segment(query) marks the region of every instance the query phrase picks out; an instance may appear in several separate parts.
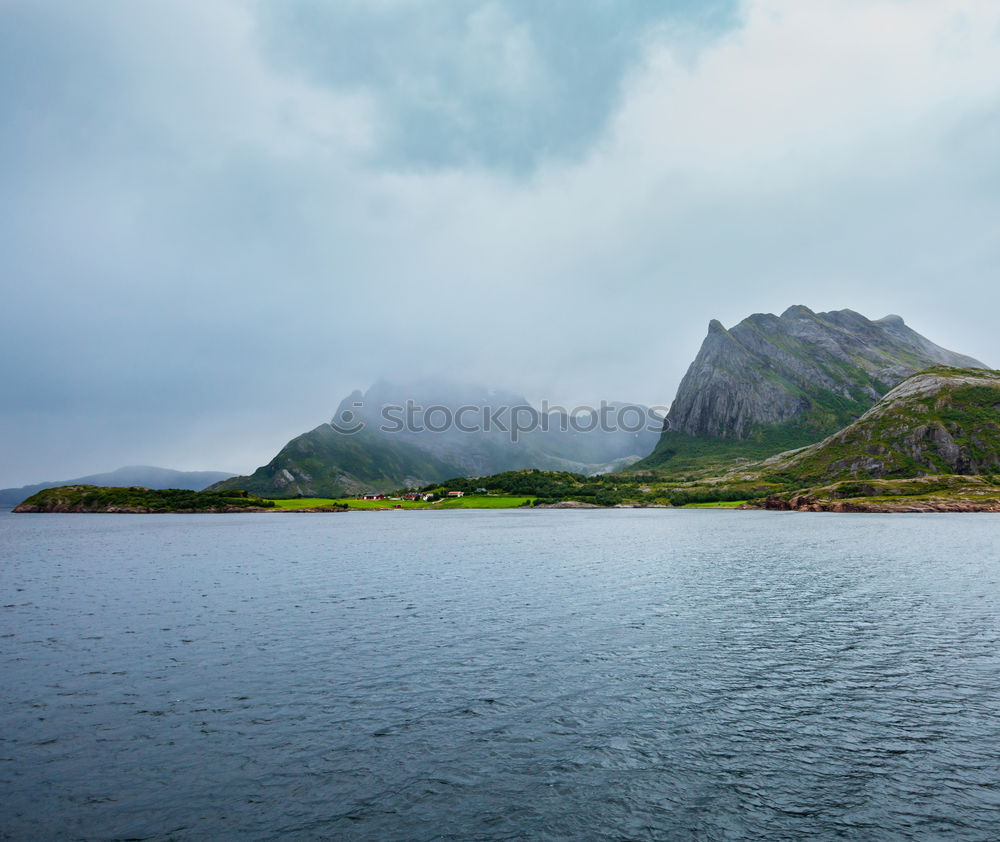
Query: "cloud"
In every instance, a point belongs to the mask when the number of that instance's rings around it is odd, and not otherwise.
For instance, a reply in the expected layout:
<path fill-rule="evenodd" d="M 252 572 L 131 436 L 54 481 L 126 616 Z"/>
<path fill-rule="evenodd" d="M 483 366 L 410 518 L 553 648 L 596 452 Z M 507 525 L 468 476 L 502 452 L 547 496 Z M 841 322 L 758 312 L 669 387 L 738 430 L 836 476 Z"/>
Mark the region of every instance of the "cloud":
<path fill-rule="evenodd" d="M 243 470 L 266 460 L 288 437 L 325 419 L 343 395 L 382 376 L 449 374 L 564 402 L 612 399 L 668 403 L 712 316 L 731 324 L 749 313 L 803 303 L 817 309 L 852 307 L 875 317 L 896 311 L 932 339 L 997 364 L 1000 356 L 990 316 L 998 302 L 1000 87 L 1000 8 L 978 0 L 759 0 L 703 18 L 698 4 L 664 16 L 646 4 L 487 2 L 212 3 L 99 1 L 83 6 L 33 0 L 0 6 L 0 72 L 14 83 L 1 104 L 0 266 L 6 306 L 1 315 L 5 483 L 25 482 L 139 462 Z"/>
<path fill-rule="evenodd" d="M 280 4 L 260 4 L 260 40 L 268 57 L 284 70 L 316 84 L 363 91 L 378 104 L 382 121 L 381 161 L 388 166 L 420 165 L 426 167 L 485 166 L 522 173 L 549 159 L 585 154 L 619 98 L 620 83 L 637 58 L 639 46 L 651 26 L 683 20 L 687 41 L 697 41 L 731 23 L 732 0 L 653 4 L 640 0 L 622 2 L 558 0 L 540 5 L 532 0 L 490 0 L 474 3 L 433 0 L 426 2 L 351 2 L 332 4 L 314 0 L 294 0 Z"/>

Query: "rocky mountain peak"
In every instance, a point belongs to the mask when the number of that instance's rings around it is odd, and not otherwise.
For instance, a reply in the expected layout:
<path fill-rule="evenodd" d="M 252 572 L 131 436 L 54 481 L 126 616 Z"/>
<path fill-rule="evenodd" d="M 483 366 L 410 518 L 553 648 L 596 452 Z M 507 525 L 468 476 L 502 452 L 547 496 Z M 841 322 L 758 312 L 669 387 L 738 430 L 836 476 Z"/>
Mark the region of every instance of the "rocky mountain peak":
<path fill-rule="evenodd" d="M 789 319 L 811 319 L 815 318 L 816 314 L 806 306 L 802 305 L 792 305 L 781 314 L 780 318 L 784 320 Z"/>
<path fill-rule="evenodd" d="M 720 321 L 716 319 L 712 319 L 709 323 L 708 330 L 709 335 L 714 334 L 722 333 L 726 333 L 726 329 Z"/>
<path fill-rule="evenodd" d="M 986 368 L 980 361 L 942 348 L 906 326 L 902 318 L 892 315 L 874 322 L 852 309 L 818 313 L 801 304 L 788 307 L 780 317 L 767 313 L 754 314 L 728 330 L 714 318 L 700 351 L 683 379 L 668 417 L 670 430 L 694 436 L 710 436 L 743 440 L 756 436 L 762 428 L 791 424 L 802 428 L 802 436 L 815 435 L 815 440 L 858 417 L 894 386 L 921 369 L 938 364 L 966 368 Z"/>

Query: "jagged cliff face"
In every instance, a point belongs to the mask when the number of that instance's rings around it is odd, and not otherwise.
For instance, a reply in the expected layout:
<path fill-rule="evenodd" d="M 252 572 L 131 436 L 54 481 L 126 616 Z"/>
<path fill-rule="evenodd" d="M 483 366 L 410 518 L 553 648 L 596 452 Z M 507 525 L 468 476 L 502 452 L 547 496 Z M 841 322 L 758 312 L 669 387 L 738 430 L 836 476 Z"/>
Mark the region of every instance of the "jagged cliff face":
<path fill-rule="evenodd" d="M 727 331 L 718 321 L 712 321 L 702 348 L 682 381 L 668 417 L 669 429 L 675 433 L 745 440 L 766 428 L 792 423 L 816 430 L 818 436 L 849 423 L 905 378 L 928 366 L 943 365 L 964 368 L 986 368 L 981 362 L 939 347 L 906 326 L 898 315 L 872 321 L 851 310 L 815 313 L 803 306 L 792 306 L 779 317 L 771 314 L 754 314 Z"/>
<path fill-rule="evenodd" d="M 802 485 L 854 479 L 904 478 L 943 474 L 972 475 L 992 474 L 1000 471 L 1000 372 L 942 368 L 915 375 L 896 387 L 858 420 L 819 443 L 793 453 L 777 455 L 759 466 L 767 473 L 795 477 Z"/>

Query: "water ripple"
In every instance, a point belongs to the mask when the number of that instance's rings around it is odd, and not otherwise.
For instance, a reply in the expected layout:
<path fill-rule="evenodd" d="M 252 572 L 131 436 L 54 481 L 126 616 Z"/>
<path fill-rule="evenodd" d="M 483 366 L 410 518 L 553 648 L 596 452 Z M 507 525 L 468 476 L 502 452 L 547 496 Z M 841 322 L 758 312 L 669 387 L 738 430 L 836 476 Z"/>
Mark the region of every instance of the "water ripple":
<path fill-rule="evenodd" d="M 995 518 L 974 515 L 854 516 L 697 511 L 518 511 L 307 516 L 0 516 L 0 839 L 373 839 L 870 840 L 1000 839 L 1000 565 Z"/>

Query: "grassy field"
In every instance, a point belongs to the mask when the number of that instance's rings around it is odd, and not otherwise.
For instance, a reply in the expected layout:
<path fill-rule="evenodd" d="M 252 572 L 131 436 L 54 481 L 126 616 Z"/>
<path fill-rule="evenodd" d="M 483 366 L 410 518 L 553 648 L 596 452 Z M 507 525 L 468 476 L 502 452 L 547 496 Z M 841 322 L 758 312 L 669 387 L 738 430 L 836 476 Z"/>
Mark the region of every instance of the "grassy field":
<path fill-rule="evenodd" d="M 502 508 L 515 508 L 533 500 L 535 498 L 524 496 L 466 496 L 461 498 L 445 499 L 438 504 L 426 503 L 423 507 L 434 508 L 487 508 L 491 509 Z"/>
<path fill-rule="evenodd" d="M 522 496 L 469 496 L 459 498 L 443 499 L 438 502 L 395 500 L 363 500 L 354 498 L 340 499 L 314 498 L 274 499 L 275 507 L 282 509 L 298 509 L 334 505 L 345 505 L 356 510 L 382 510 L 399 508 L 406 509 L 484 509 L 515 508 L 534 498 Z"/>
<path fill-rule="evenodd" d="M 430 510 L 447 509 L 497 509 L 516 508 L 536 499 L 530 496 L 488 495 L 468 495 L 460 498 L 444 498 L 436 502 L 396 500 L 363 500 L 355 498 L 342 498 L 338 499 L 318 498 L 274 499 L 275 507 L 281 509 L 299 509 L 335 505 L 344 505 L 356 510 L 388 510 L 397 508 Z M 686 508 L 737 508 L 746 501 L 731 501 L 691 503 L 682 506 Z"/>
<path fill-rule="evenodd" d="M 694 503 L 688 504 L 682 507 L 684 508 L 737 508 L 748 501 L 722 501 L 720 502 L 716 502 Z"/>
<path fill-rule="evenodd" d="M 318 498 L 297 498 L 295 499 L 273 499 L 275 507 L 281 509 L 288 509 L 311 508 L 322 506 L 333 505 L 336 501 L 330 499 Z"/>

